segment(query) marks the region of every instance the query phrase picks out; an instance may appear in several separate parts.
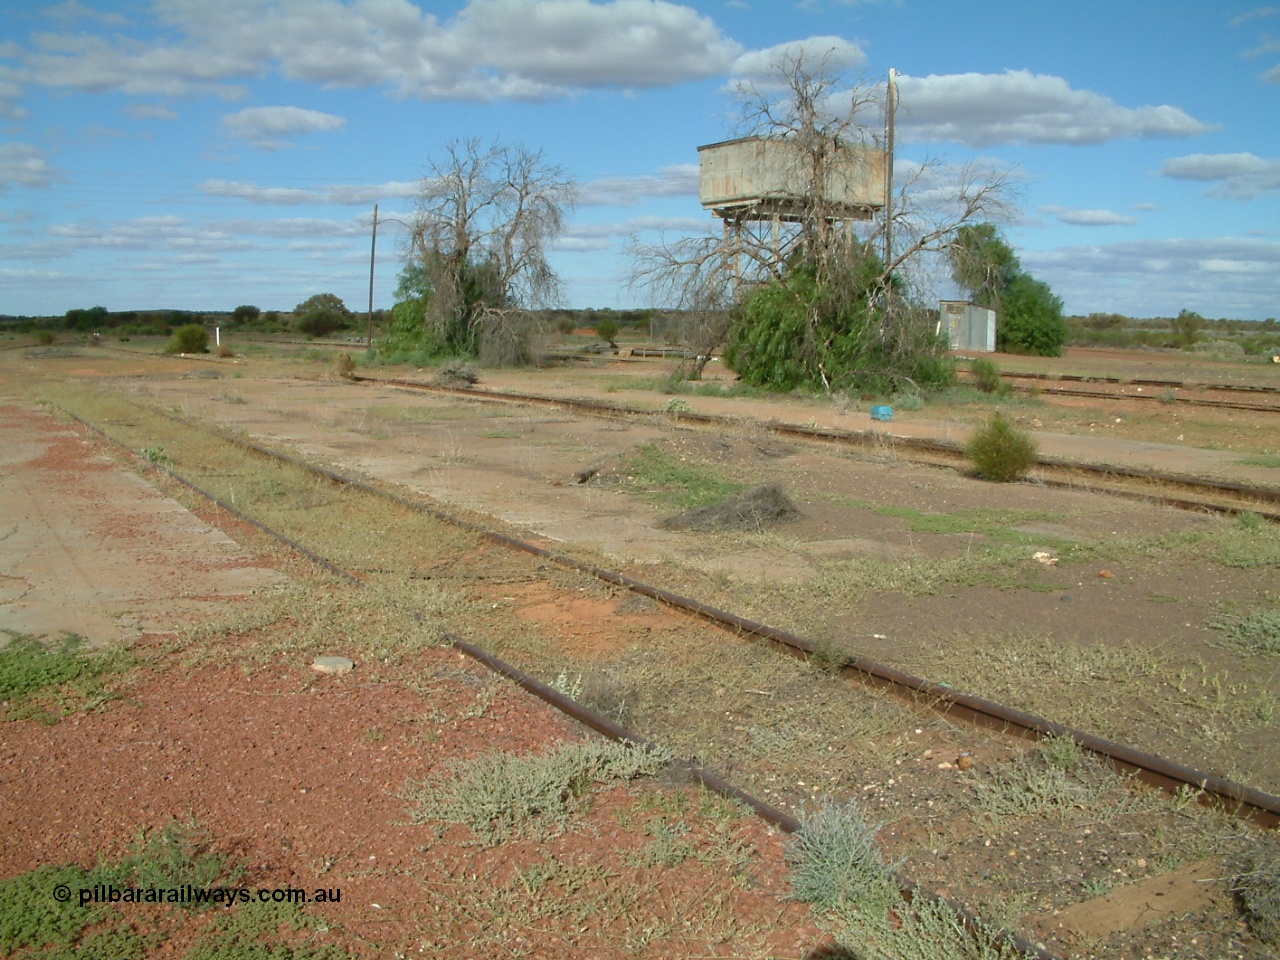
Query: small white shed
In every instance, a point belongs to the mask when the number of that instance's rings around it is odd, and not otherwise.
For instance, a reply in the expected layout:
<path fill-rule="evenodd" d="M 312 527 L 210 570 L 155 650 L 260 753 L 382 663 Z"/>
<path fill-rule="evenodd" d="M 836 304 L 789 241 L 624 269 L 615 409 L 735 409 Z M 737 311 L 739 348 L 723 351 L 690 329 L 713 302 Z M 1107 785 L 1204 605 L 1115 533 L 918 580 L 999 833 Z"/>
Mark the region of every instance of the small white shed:
<path fill-rule="evenodd" d="M 978 306 L 968 301 L 945 301 L 940 301 L 940 323 L 948 333 L 951 349 L 976 352 L 994 352 L 996 341 L 996 314 L 993 310 Z"/>

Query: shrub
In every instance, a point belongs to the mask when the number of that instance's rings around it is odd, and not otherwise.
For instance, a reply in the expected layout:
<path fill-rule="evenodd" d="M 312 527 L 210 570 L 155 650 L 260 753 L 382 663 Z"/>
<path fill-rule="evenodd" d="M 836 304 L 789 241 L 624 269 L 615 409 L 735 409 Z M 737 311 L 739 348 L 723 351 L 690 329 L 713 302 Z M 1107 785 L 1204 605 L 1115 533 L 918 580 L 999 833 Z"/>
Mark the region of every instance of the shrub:
<path fill-rule="evenodd" d="M 208 342 L 209 338 L 207 330 L 200 324 L 185 324 L 175 330 L 164 352 L 168 354 L 181 354 L 204 353 L 208 352 Z"/>
<path fill-rule="evenodd" d="M 994 361 L 984 358 L 979 358 L 972 361 L 971 368 L 971 373 L 975 384 L 979 390 L 985 393 L 999 393 L 1004 385 L 999 368 Z"/>
<path fill-rule="evenodd" d="M 55 333 L 45 330 L 47 331 L 40 331 L 37 335 L 37 341 L 39 345 L 46 346 L 53 345 L 56 341 L 57 338 Z"/>
<path fill-rule="evenodd" d="M 1012 482 L 1025 476 L 1037 461 L 1037 445 L 1029 434 L 1017 428 L 1001 414 L 996 414 L 987 424 L 977 430 L 971 438 L 965 451 L 973 463 L 978 474 L 986 479 L 998 482 Z"/>
<path fill-rule="evenodd" d="M 615 340 L 619 331 L 618 323 L 610 317 L 605 316 L 596 325 L 596 332 L 599 337 L 612 345 L 616 346 Z"/>
<path fill-rule="evenodd" d="M 792 899 L 812 903 L 819 908 L 832 908 L 843 902 L 877 903 L 895 899 L 898 889 L 890 867 L 886 866 L 876 842 L 876 830 L 864 822 L 853 801 L 843 806 L 825 806 L 804 821 L 801 829 L 788 844 L 786 858 L 791 870 Z"/>

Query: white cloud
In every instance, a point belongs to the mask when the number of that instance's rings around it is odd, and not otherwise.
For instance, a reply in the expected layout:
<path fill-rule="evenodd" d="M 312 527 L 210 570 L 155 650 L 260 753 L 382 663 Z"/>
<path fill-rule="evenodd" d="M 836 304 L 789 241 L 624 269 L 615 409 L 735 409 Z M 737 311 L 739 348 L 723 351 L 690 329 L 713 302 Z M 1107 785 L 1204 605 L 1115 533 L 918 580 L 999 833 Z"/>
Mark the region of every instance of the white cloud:
<path fill-rule="evenodd" d="M 126 18 L 118 14 L 106 13 L 95 10 L 80 3 L 76 0 L 66 0 L 63 3 L 48 7 L 41 11 L 45 17 L 61 24 L 69 24 L 82 20 L 90 20 L 110 25 L 119 26 L 127 23 Z"/>
<path fill-rule="evenodd" d="M 699 168 L 697 164 L 680 164 L 661 168 L 658 173 L 627 177 L 606 178 L 590 182 L 579 187 L 577 194 L 577 205 L 581 207 L 590 206 L 629 206 L 648 198 L 660 197 L 697 196 L 699 191 Z"/>
<path fill-rule="evenodd" d="M 28 143 L 13 142 L 0 145 L 0 195 L 13 186 L 28 188 L 48 188 L 58 176 L 56 172 L 36 146 Z"/>
<path fill-rule="evenodd" d="M 23 89 L 18 80 L 18 75 L 14 70 L 0 65 L 0 118 L 12 120 L 23 120 L 28 116 L 27 111 L 17 106 L 16 102 L 22 95 Z M 13 55 L 0 53 L 0 57 Z"/>
<path fill-rule="evenodd" d="M 131 103 L 125 106 L 126 115 L 136 119 L 178 120 L 178 114 L 171 109 L 155 104 Z"/>
<path fill-rule="evenodd" d="M 1137 224 L 1137 219 L 1131 216 L 1101 209 L 1076 209 L 1057 206 L 1042 206 L 1038 211 L 1054 217 L 1064 224 L 1082 226 L 1099 226 L 1130 225 Z"/>
<path fill-rule="evenodd" d="M 1118 312 L 1136 316 L 1173 315 L 1185 307 L 1211 317 L 1227 316 L 1257 319 L 1276 315 L 1276 305 L 1280 300 L 1280 241 L 1225 236 L 1217 238 L 1146 239 L 1096 246 L 1076 246 L 1020 253 L 1023 265 L 1064 297 L 1069 313 Z"/>
<path fill-rule="evenodd" d="M 761 92 L 779 88 L 779 67 L 789 63 L 805 65 L 806 69 L 813 69 L 823 64 L 832 75 L 860 69 L 866 65 L 866 54 L 859 45 L 838 36 L 827 35 L 810 37 L 744 53 L 734 61 L 730 70 L 731 86 L 753 87 Z"/>
<path fill-rule="evenodd" d="M 1076 90 L 1060 77 L 1010 70 L 1002 74 L 971 73 L 920 77 L 902 76 L 899 81 L 898 131 L 902 138 L 920 141 L 947 141 L 977 147 L 1016 142 L 1033 143 L 1094 144 L 1122 138 L 1185 137 L 1204 133 L 1212 128 L 1176 107 L 1167 105 L 1127 108 L 1100 94 L 1085 90 Z"/>
<path fill-rule="evenodd" d="M 1278 65 L 1262 74 L 1260 78 L 1265 82 L 1270 83 L 1280 84 L 1280 65 Z"/>
<path fill-rule="evenodd" d="M 310 0 L 288 3 L 263 0 L 211 3 L 206 0 L 157 0 L 155 10 L 167 31 L 166 39 L 149 44 L 115 32 L 109 39 L 82 33 L 43 33 L 23 58 L 34 82 L 89 91 L 119 90 L 129 94 L 181 96 L 209 91 L 230 98 L 243 96 L 243 89 L 230 83 L 276 72 L 289 79 L 352 87 L 382 86 L 401 95 L 429 99 L 534 99 L 565 95 L 586 88 L 662 86 L 724 73 L 741 51 L 741 45 L 723 35 L 713 21 L 686 6 L 660 0 L 474 0 L 445 22 L 405 0 Z"/>
<path fill-rule="evenodd" d="M 209 180 L 198 185 L 198 189 L 206 195 L 234 198 L 257 204 L 272 206 L 311 204 L 364 205 L 392 198 L 410 198 L 416 196 L 420 188 L 419 181 L 394 181 L 372 185 L 341 185 L 318 188 L 281 188 L 263 187 L 237 181 Z"/>
<path fill-rule="evenodd" d="M 1280 7 L 1269 6 L 1257 8 L 1235 17 L 1228 22 L 1228 26 L 1233 27 L 1238 26 L 1251 20 L 1266 18 L 1280 14 Z"/>
<path fill-rule="evenodd" d="M 222 118 L 223 126 L 230 136 L 248 141 L 256 147 L 273 148 L 286 144 L 282 138 L 297 134 L 324 132 L 341 129 L 347 121 L 342 117 L 313 110 L 289 106 L 248 108 Z"/>
<path fill-rule="evenodd" d="M 1161 170 L 1161 175 L 1175 179 L 1216 183 L 1205 192 L 1211 196 L 1248 200 L 1268 192 L 1280 190 L 1280 160 L 1262 158 L 1248 152 L 1228 154 L 1195 154 L 1166 160 Z"/>

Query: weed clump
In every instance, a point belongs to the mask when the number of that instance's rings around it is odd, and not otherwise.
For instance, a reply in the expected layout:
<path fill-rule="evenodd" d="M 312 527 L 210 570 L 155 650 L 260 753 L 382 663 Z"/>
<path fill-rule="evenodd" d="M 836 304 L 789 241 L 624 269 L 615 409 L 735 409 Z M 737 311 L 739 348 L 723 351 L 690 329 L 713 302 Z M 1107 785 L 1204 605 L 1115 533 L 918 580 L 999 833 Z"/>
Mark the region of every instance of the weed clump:
<path fill-rule="evenodd" d="M 450 387 L 470 387 L 479 381 L 479 375 L 474 365 L 464 360 L 455 358 L 444 363 L 437 370 L 434 379 L 436 385 Z"/>
<path fill-rule="evenodd" d="M 1001 414 L 997 413 L 987 424 L 975 431 L 966 448 L 966 453 L 974 465 L 979 476 L 997 482 L 1012 482 L 1023 478 L 1037 462 L 1038 448 L 1030 434 L 1017 428 Z"/>
<path fill-rule="evenodd" d="M 983 393 L 1005 396 L 1009 391 L 1009 385 L 1004 382 L 998 365 L 994 361 L 984 358 L 973 359 L 970 369 L 975 386 Z"/>
<path fill-rule="evenodd" d="M 1233 887 L 1251 931 L 1263 942 L 1273 947 L 1280 947 L 1280 854 L 1273 850 L 1269 855 L 1255 855 L 1247 865 L 1245 872 L 1237 876 Z"/>
<path fill-rule="evenodd" d="M 793 521 L 802 514 L 783 490 L 776 485 L 765 485 L 727 498 L 719 502 L 663 520 L 659 525 L 666 529 L 684 529 L 702 531 L 760 531 L 777 523 Z"/>
<path fill-rule="evenodd" d="M 663 751 L 648 750 L 628 742 L 585 742 L 563 744 L 547 755 L 521 757 L 494 751 L 453 765 L 453 776 L 445 781 L 412 785 L 408 797 L 416 806 L 412 820 L 417 823 L 433 820 L 467 824 L 482 843 L 493 845 L 521 832 L 538 832 L 539 825 L 564 823 L 593 784 L 627 780 L 656 774 L 669 763 L 671 756 Z"/>
<path fill-rule="evenodd" d="M 1211 626 L 1223 633 L 1229 645 L 1245 653 L 1255 655 L 1269 654 L 1280 655 L 1280 609 L 1258 610 L 1245 616 L 1224 617 L 1212 622 Z"/>
<path fill-rule="evenodd" d="M 122 668 L 124 661 L 119 653 L 87 653 L 82 650 L 84 640 L 75 634 L 64 633 L 58 641 L 47 643 L 35 637 L 4 629 L 10 639 L 0 650 L 0 703 L 5 705 L 4 719 L 15 720 L 35 716 L 49 722 L 57 722 L 63 711 L 49 713 L 38 704 L 48 694 L 68 689 L 91 701 L 105 698 L 100 679 L 105 673 Z"/>
<path fill-rule="evenodd" d="M 350 353 L 346 351 L 342 351 L 335 357 L 334 364 L 334 374 L 338 379 L 345 380 L 352 380 L 354 377 L 355 363 L 353 358 Z"/>

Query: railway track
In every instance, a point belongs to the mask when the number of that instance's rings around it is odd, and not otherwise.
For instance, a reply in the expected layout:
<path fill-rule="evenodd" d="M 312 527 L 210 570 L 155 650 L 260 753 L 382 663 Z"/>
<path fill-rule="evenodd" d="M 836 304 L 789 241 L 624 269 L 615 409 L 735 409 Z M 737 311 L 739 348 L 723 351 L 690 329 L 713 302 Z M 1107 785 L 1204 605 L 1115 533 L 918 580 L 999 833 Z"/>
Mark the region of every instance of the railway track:
<path fill-rule="evenodd" d="M 1280 403 L 1273 404 L 1253 402 L 1242 400 L 1223 400 L 1199 397 L 1171 396 L 1133 392 L 1124 392 L 1060 386 L 1027 386 L 1017 381 L 1042 379 L 1020 374 L 1003 374 L 1003 379 L 1022 392 L 1031 393 L 1037 392 L 1044 395 L 1113 400 L 1153 401 L 1165 404 L 1175 404 L 1206 408 L 1228 409 L 1267 413 L 1280 413 Z M 1242 389 L 1221 385 L 1195 388 L 1226 391 Z M 1273 393 L 1268 388 L 1247 388 L 1257 392 Z M 1168 390 L 1177 389 L 1171 385 Z M 1112 382 L 1127 383 L 1117 380 Z"/>
<path fill-rule="evenodd" d="M 885 692 L 913 706 L 924 707 L 947 718 L 1035 740 L 1047 737 L 1068 737 L 1118 771 L 1133 775 L 1164 792 L 1197 791 L 1199 799 L 1269 828 L 1280 826 L 1280 797 L 1041 717 L 987 700 L 862 657 L 850 656 L 837 665 L 844 675 L 866 687 Z M 726 611 L 629 576 L 540 546 L 342 473 L 252 441 L 204 426 L 174 414 L 152 409 L 155 414 L 188 426 L 200 426 L 224 441 L 265 458 L 290 465 L 344 487 L 359 490 L 468 531 L 502 547 L 539 558 L 560 567 L 627 590 L 716 625 L 733 634 L 763 641 L 798 657 L 811 658 L 817 650 L 813 641 L 797 634 Z M 106 436 L 101 428 L 63 410 L 89 428 Z M 330 561 L 309 552 L 312 559 L 327 565 Z M 289 542 L 290 547 L 306 552 L 304 545 Z M 222 508 L 235 510 L 231 505 L 217 502 Z"/>
<path fill-rule="evenodd" d="M 445 631 L 443 636 L 455 649 L 599 734 L 614 741 L 633 743 L 645 750 L 660 750 L 659 745 L 521 670 L 453 632 Z M 240 439 L 219 434 L 221 438 L 263 455 L 306 469 L 337 483 L 359 489 L 480 533 L 497 542 L 604 579 L 646 594 L 645 585 L 598 568 L 592 568 L 525 543 L 329 470 Z M 1011 949 L 1022 957 L 1037 960 L 1058 960 L 1057 955 L 1012 931 L 993 928 L 965 906 L 919 885 L 896 870 L 894 876 L 908 904 L 920 898 L 943 904 L 974 937 L 998 951 Z M 367 585 L 360 576 L 222 499 L 166 465 L 152 461 L 149 465 L 229 514 L 250 525 L 340 579 L 360 589 Z M 717 794 L 744 804 L 757 816 L 785 833 L 794 834 L 804 829 L 802 821 L 742 789 L 700 763 L 676 757 L 671 764 L 689 778 Z M 59 405 L 60 412 L 139 461 L 147 459 L 142 451 L 136 450 L 100 426 Z M 676 595 L 648 587 L 648 595 L 661 596 L 674 606 L 679 606 Z M 727 626 L 713 615 L 713 608 L 704 607 L 700 616 Z"/>
<path fill-rule="evenodd" d="M 1082 463 L 1042 456 L 1033 479 L 1044 486 L 1114 495 L 1188 510 L 1233 515 L 1249 512 L 1280 523 L 1280 490 L 1135 468 Z M 517 403 L 557 407 L 589 416 L 620 419 L 652 417 L 655 412 L 589 399 L 555 397 L 519 392 L 503 392 L 429 384 L 406 378 L 390 378 L 355 375 L 356 382 L 458 396 L 498 403 Z M 886 441 L 882 432 L 846 430 L 763 420 L 758 426 L 779 435 L 853 449 L 875 449 Z M 913 462 L 968 471 L 970 463 L 961 444 L 921 438 L 892 436 L 896 454 Z M 712 428 L 728 428 L 738 422 L 728 417 L 685 410 L 667 410 L 661 414 L 681 423 Z"/>

